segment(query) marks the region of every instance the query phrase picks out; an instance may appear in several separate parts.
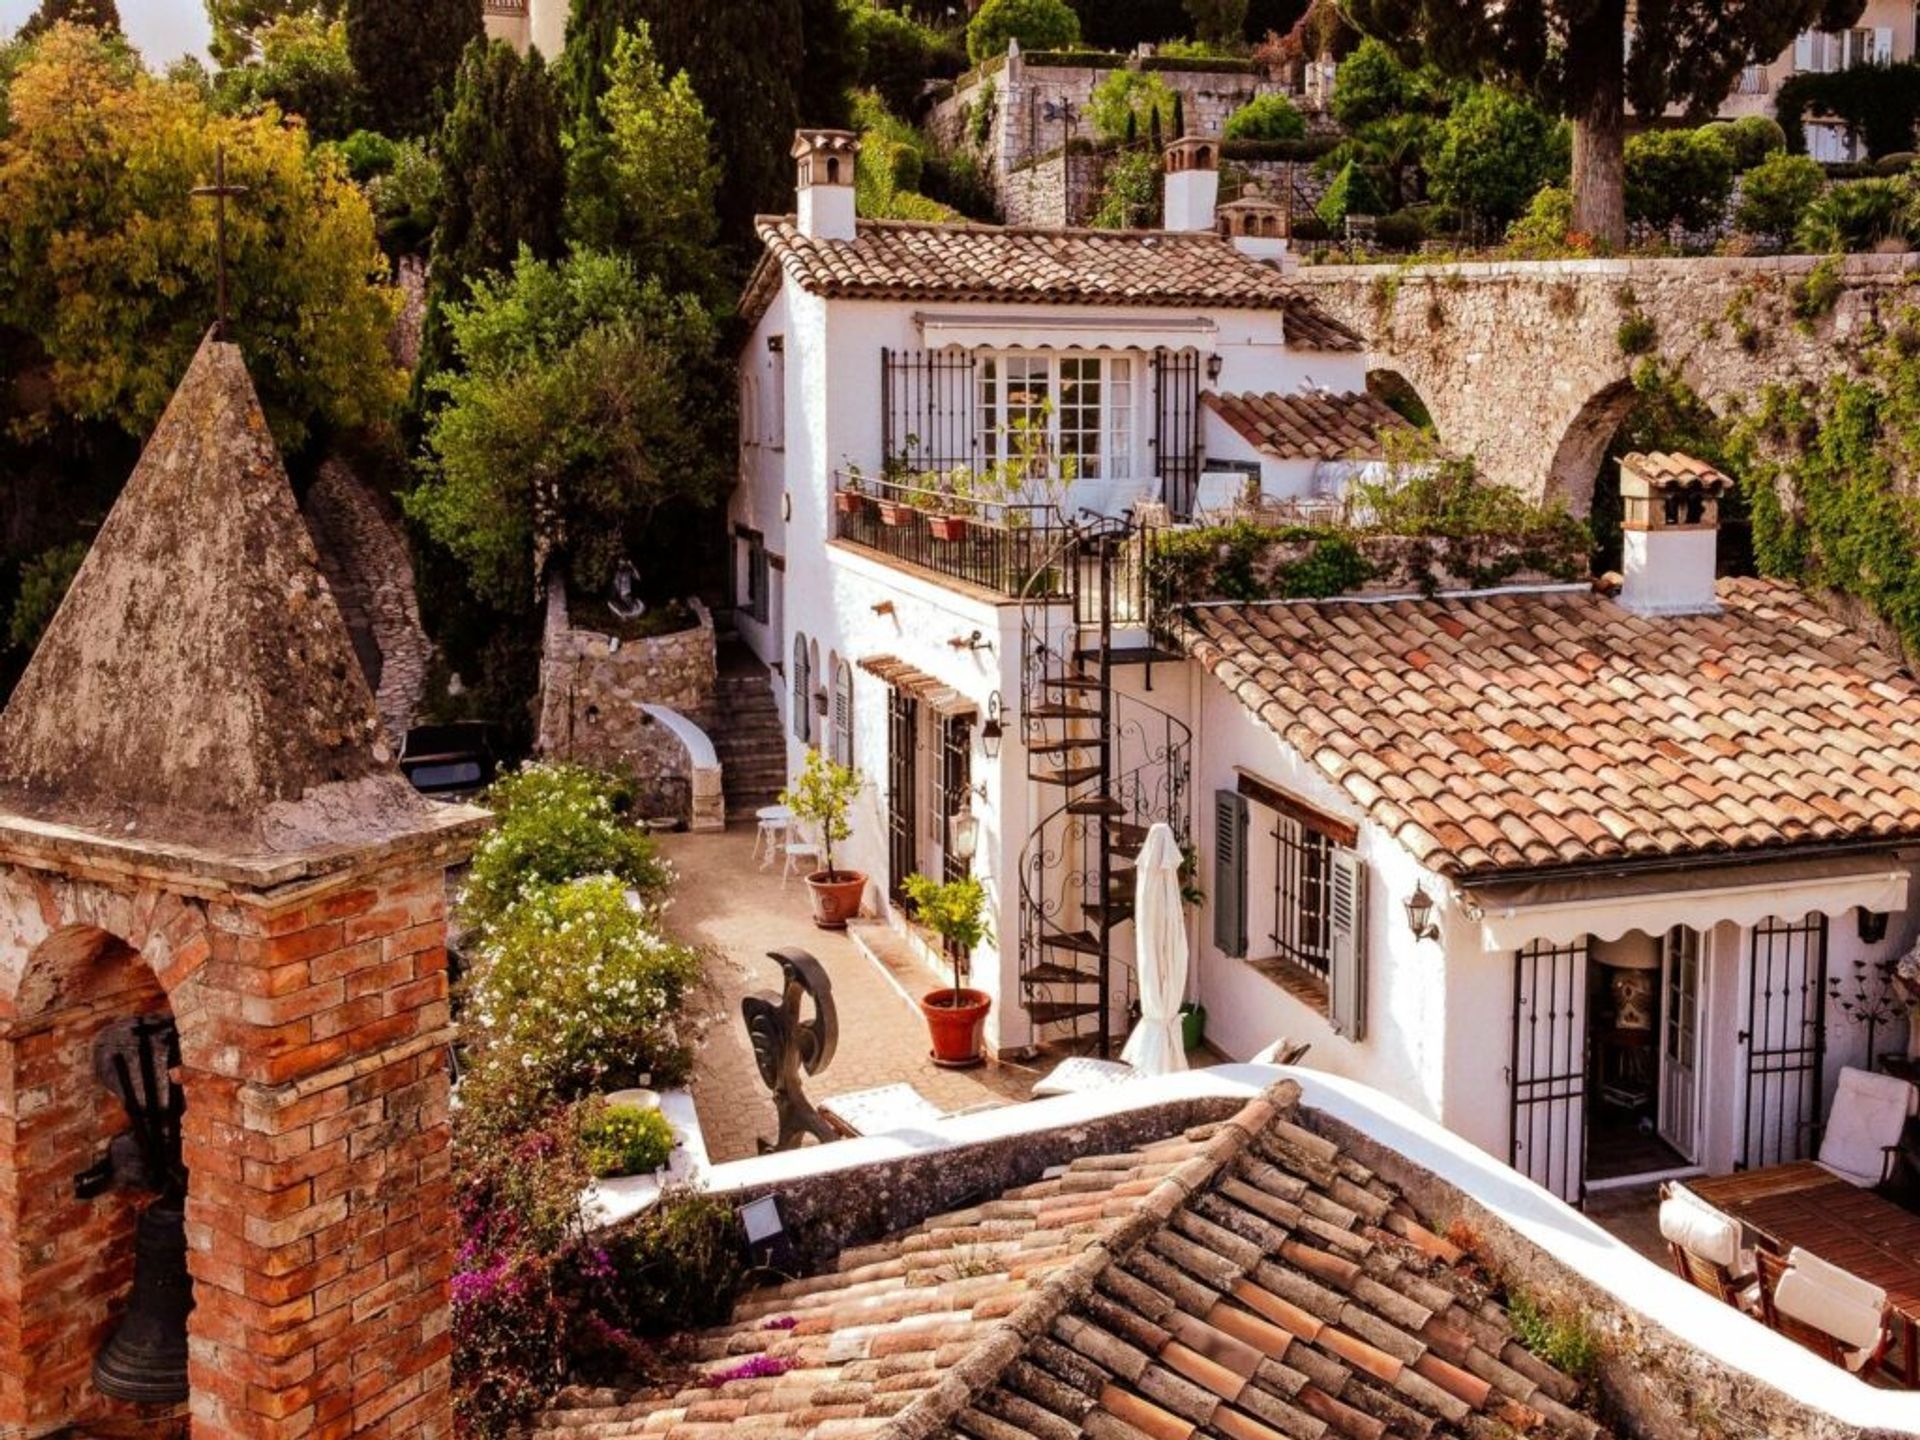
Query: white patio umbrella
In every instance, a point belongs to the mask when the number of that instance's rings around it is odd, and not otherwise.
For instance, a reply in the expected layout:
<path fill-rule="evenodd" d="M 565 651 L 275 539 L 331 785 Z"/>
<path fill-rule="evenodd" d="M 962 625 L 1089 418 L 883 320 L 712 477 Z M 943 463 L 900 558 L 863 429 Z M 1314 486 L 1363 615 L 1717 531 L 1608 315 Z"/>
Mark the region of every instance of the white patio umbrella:
<path fill-rule="evenodd" d="M 1179 1011 L 1186 982 L 1188 951 L 1179 880 L 1182 855 L 1174 833 L 1164 822 L 1153 825 L 1137 858 L 1134 924 L 1139 970 L 1140 1022 L 1129 1037 L 1120 1057 L 1142 1076 L 1169 1074 L 1187 1069 Z"/>

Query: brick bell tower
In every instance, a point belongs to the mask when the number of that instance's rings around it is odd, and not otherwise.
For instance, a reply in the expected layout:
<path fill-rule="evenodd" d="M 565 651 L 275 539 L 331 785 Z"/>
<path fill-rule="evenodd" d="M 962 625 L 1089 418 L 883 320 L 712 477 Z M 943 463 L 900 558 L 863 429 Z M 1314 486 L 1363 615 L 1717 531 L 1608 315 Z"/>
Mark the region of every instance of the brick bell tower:
<path fill-rule="evenodd" d="M 238 349 L 211 336 L 200 348 L 0 720 L 0 1436 L 192 1433 L 193 1440 L 449 1436 L 450 1185 L 445 870 L 465 857 L 486 818 L 478 810 L 423 801 L 399 775 Z M 182 1234 L 192 1303 L 179 1356 L 183 1280 L 162 1306 L 143 1293 L 128 1319 L 139 1232 L 143 1292 L 163 1286 L 148 1234 L 169 1234 L 176 1275 Z M 115 1398 L 147 1364 L 173 1346 L 167 1397 Z M 134 1026 L 152 1038 L 144 1077 L 124 1044 Z"/>

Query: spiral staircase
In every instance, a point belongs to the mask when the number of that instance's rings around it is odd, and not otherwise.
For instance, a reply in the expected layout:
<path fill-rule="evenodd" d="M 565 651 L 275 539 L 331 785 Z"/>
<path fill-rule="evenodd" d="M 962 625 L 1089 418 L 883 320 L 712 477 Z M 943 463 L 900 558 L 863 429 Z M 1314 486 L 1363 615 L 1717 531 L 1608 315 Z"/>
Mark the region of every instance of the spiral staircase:
<path fill-rule="evenodd" d="M 1155 664 L 1179 658 L 1155 645 L 1148 571 L 1150 533 L 1125 519 L 1099 519 L 1075 527 L 1023 589 L 1020 730 L 1037 821 L 1020 856 L 1019 995 L 1038 1044 L 1109 1055 L 1124 1034 L 1134 997 L 1134 860 L 1153 822 L 1166 821 L 1187 850 L 1190 841 L 1191 731 L 1185 723 L 1149 700 Z M 1138 671 L 1140 686 L 1116 685 L 1118 676 Z"/>

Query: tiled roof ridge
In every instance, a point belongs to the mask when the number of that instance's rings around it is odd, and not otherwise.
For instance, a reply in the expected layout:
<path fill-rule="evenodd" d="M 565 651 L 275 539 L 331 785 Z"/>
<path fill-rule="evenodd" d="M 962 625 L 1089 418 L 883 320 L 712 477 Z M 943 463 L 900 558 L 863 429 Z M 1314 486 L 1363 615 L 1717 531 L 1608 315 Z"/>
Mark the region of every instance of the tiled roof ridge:
<path fill-rule="evenodd" d="M 892 1440 L 925 1440 L 940 1433 L 1000 1378 L 1034 1341 L 1044 1338 L 1070 1309 L 1092 1295 L 1103 1273 L 1121 1264 L 1170 1223 L 1191 1199 L 1207 1190 L 1276 1119 L 1296 1113 L 1302 1091 L 1296 1081 L 1281 1078 L 1216 1128 L 1202 1154 L 1189 1158 L 1159 1180 L 1122 1223 L 1090 1241 L 1076 1260 L 1049 1277 L 1009 1315 L 997 1321 L 937 1386 L 917 1397 L 878 1433 Z"/>
<path fill-rule="evenodd" d="M 1009 225 L 970 220 L 922 220 L 859 216 L 857 227 L 908 232 L 982 233 L 1021 238 L 1090 238 L 1102 240 L 1153 239 L 1184 243 L 1209 243 L 1215 245 L 1231 245 L 1230 241 L 1213 230 L 1178 231 L 1154 227 L 1110 228 L 1087 226 Z M 766 227 L 798 224 L 797 215 L 765 213 L 756 216 L 754 222 L 756 233 Z"/>

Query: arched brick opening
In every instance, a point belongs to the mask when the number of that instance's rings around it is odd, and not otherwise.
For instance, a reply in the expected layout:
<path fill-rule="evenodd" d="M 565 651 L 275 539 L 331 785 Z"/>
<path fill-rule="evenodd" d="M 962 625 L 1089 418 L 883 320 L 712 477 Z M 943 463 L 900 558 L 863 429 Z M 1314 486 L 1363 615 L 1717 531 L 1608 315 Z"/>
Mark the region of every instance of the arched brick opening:
<path fill-rule="evenodd" d="M 1413 382 L 1402 372 L 1392 369 L 1369 369 L 1366 376 L 1366 391 L 1413 424 L 1424 429 L 1435 429 L 1435 421 L 1431 409 Z"/>
<path fill-rule="evenodd" d="M 145 1435 L 184 1434 L 186 1406 L 169 1411 L 130 1406 L 98 1395 L 91 1381 L 92 1362 L 123 1316 L 132 1281 L 135 1223 L 151 1195 L 122 1186 L 83 1195 L 77 1178 L 104 1158 L 112 1139 L 129 1128 L 128 1112 L 97 1076 L 94 1052 L 103 1030 L 123 1019 L 170 1014 L 169 1000 L 152 966 L 126 938 L 90 923 L 60 924 L 27 953 L 5 1002 L 11 1018 L 0 1033 L 0 1080 L 11 1100 L 0 1134 L 0 1173 L 12 1181 L 0 1194 L 0 1275 L 19 1307 L 6 1309 L 7 1351 L 20 1357 L 19 1366 L 0 1366 L 0 1428 L 19 1426 L 31 1434 L 63 1422 L 136 1421 Z M 182 1076 L 190 1105 L 203 1088 L 190 1073 Z"/>

